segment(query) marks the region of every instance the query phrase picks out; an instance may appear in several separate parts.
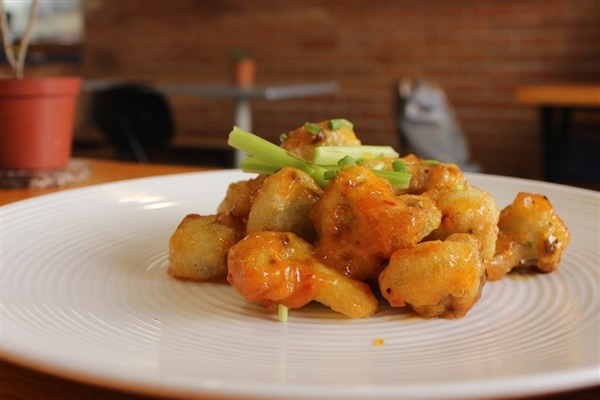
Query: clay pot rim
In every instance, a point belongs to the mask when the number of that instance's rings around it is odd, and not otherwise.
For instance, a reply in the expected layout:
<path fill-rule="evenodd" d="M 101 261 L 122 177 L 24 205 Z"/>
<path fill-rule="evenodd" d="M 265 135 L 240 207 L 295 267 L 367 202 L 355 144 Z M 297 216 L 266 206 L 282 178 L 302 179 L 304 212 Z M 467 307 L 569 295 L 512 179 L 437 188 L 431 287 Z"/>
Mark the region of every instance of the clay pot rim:
<path fill-rule="evenodd" d="M 82 82 L 82 78 L 78 76 L 60 76 L 58 77 L 39 77 L 16 79 L 18 78 L 4 78 L 0 79 L 0 98 L 48 95 L 77 95 L 81 90 Z"/>

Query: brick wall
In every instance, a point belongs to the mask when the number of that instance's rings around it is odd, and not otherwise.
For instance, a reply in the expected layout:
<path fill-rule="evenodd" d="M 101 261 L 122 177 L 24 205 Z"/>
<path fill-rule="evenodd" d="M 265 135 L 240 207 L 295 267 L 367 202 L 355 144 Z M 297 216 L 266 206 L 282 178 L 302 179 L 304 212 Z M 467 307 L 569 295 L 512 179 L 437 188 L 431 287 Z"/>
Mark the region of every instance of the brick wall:
<path fill-rule="evenodd" d="M 594 0 L 416 1 L 193 1 L 96 0 L 86 2 L 85 38 L 83 71 L 86 78 L 123 78 L 165 83 L 226 83 L 230 81 L 229 49 L 243 46 L 254 52 L 258 61 L 258 84 L 308 82 L 337 80 L 342 90 L 336 95 L 298 100 L 253 102 L 254 132 L 275 141 L 279 134 L 308 122 L 342 116 L 354 122 L 359 135 L 364 143 L 397 145 L 392 88 L 395 81 L 404 76 L 428 78 L 444 87 L 469 140 L 473 157 L 489 173 L 536 178 L 541 177 L 541 152 L 537 111 L 516 105 L 514 93 L 517 86 L 554 81 L 600 81 L 600 2 Z M 172 97 L 179 136 L 203 134 L 224 137 L 233 126 L 233 102 L 229 100 L 210 100 L 186 97 Z"/>

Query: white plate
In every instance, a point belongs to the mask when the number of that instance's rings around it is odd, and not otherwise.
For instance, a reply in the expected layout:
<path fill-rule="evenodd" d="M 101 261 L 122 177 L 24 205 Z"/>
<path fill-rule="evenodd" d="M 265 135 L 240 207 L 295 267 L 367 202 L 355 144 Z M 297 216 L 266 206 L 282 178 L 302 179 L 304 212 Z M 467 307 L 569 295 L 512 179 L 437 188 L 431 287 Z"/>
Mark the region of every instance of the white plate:
<path fill-rule="evenodd" d="M 1 347 L 3 359 L 75 380 L 146 394 L 176 396 L 231 396 L 269 398 L 332 398 L 347 399 L 484 398 L 539 394 L 599 384 L 600 280 L 600 193 L 551 184 L 507 178 L 469 174 L 470 183 L 490 191 L 501 207 L 509 204 L 519 190 L 546 194 L 572 231 L 572 239 L 558 273 L 487 283 L 481 300 L 463 320 L 421 320 L 385 306 L 373 319 L 349 320 L 318 305 L 291 311 L 288 323 L 281 323 L 264 308 L 246 303 L 228 284 L 181 282 L 167 276 L 167 242 L 179 222 L 187 213 L 214 213 L 230 182 L 248 178 L 239 171 L 220 171 L 131 180 L 71 190 L 10 204 L 1 208 L 2 237 Z M 383 339 L 384 345 L 375 346 L 376 339 Z"/>

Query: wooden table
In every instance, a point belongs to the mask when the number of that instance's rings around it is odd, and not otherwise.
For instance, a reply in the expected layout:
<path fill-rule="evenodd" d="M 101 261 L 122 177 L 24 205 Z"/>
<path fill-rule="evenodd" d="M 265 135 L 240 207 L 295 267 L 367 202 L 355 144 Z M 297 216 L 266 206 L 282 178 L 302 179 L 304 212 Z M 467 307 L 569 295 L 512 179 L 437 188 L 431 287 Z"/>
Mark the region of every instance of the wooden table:
<path fill-rule="evenodd" d="M 544 153 L 544 168 L 547 181 L 562 182 L 564 167 L 564 156 L 569 137 L 573 111 L 585 109 L 600 109 L 600 82 L 591 84 L 553 84 L 521 87 L 516 91 L 517 102 L 522 105 L 538 107 L 540 111 L 541 125 Z"/>
<path fill-rule="evenodd" d="M 0 399 L 13 400 L 73 400 L 77 399 L 112 400 L 139 400 L 152 398 L 97 387 L 68 380 L 32 370 L 0 359 Z M 55 188 L 39 190 L 15 189 L 0 189 L 0 204 L 3 205 L 20 200 L 44 194 L 72 188 L 132 178 L 207 170 L 207 168 L 148 164 L 139 164 L 97 160 L 88 160 L 92 170 L 92 175 L 89 180 L 63 188 Z M 600 399 L 600 386 L 591 388 L 554 395 L 540 398 L 547 400 L 585 400 Z"/>

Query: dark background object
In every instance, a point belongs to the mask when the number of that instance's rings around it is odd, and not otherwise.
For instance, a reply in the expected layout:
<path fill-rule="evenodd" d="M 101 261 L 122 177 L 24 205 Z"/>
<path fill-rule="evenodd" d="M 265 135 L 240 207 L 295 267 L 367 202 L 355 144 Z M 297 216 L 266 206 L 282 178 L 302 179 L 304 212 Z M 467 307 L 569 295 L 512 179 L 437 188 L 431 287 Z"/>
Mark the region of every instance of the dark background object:
<path fill-rule="evenodd" d="M 117 147 L 116 159 L 129 159 L 133 158 L 139 162 L 150 162 L 149 152 L 154 149 L 164 147 L 174 135 L 175 130 L 170 108 L 167 99 L 160 93 L 150 88 L 139 85 L 120 85 L 94 92 L 90 107 L 90 121 Z"/>

